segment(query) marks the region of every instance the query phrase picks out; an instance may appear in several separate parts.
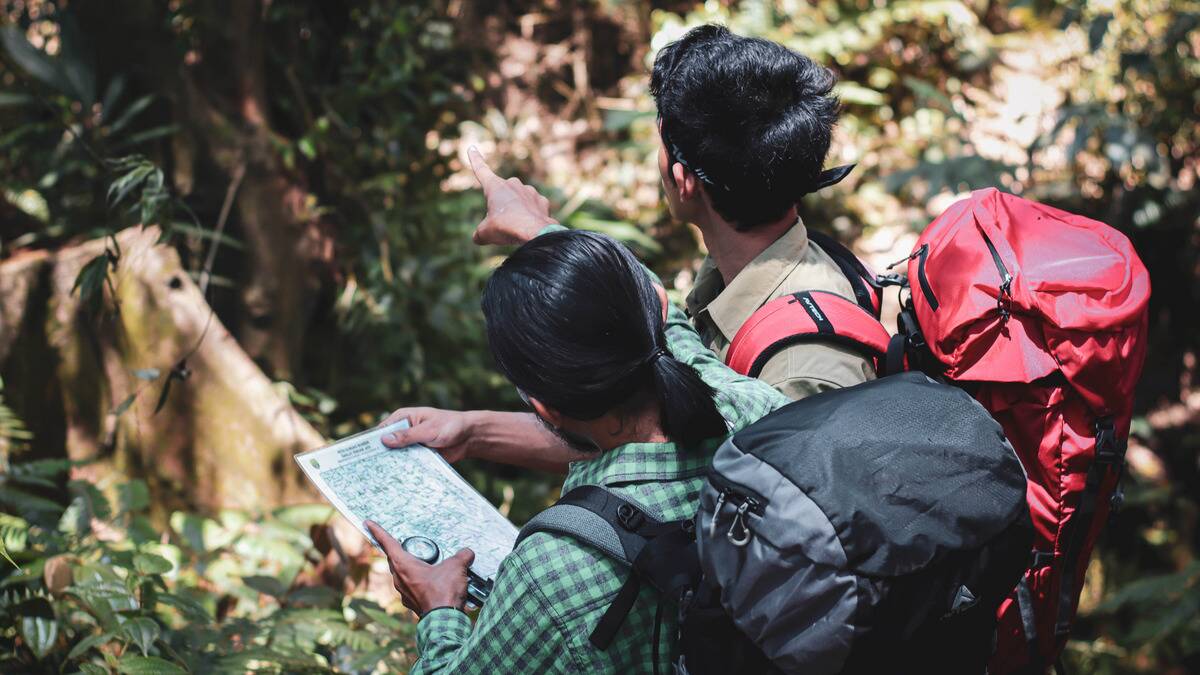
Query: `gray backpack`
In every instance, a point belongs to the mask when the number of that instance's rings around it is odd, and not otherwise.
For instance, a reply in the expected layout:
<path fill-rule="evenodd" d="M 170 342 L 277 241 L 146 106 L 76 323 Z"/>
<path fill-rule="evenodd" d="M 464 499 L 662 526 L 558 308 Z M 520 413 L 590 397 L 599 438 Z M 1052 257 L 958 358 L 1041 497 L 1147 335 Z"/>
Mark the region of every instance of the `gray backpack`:
<path fill-rule="evenodd" d="M 672 655 L 676 673 L 875 673 L 984 672 L 993 644 L 996 610 L 1026 569 L 1032 542 L 1024 469 L 998 426 L 984 408 L 961 389 L 939 384 L 918 373 L 906 373 L 811 397 L 783 407 L 732 436 L 717 451 L 694 519 L 661 523 L 636 504 L 596 485 L 576 488 L 524 526 L 517 542 L 537 531 L 567 535 L 596 548 L 630 569 L 626 582 L 589 637 L 595 648 L 606 649 L 646 583 L 679 611 L 678 654 Z M 651 638 L 658 653 L 658 629 Z"/>

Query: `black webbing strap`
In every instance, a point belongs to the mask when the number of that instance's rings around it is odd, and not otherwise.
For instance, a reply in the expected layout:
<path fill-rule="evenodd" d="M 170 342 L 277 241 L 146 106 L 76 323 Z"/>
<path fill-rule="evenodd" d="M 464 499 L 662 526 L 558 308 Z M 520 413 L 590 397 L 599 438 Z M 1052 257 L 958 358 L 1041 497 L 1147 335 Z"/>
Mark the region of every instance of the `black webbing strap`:
<path fill-rule="evenodd" d="M 589 636 L 589 641 L 595 649 L 606 650 L 610 645 L 621 625 L 633 607 L 641 588 L 641 581 L 639 575 L 635 572 L 631 571 L 613 602 L 605 612 Z"/>
<path fill-rule="evenodd" d="M 809 229 L 808 237 L 830 256 L 851 284 L 857 304 L 874 316 L 879 318 L 876 300 L 879 296 L 881 289 L 875 280 L 875 277 L 852 251 L 834 238 L 821 232 Z"/>
<path fill-rule="evenodd" d="M 1023 575 L 1018 583 L 1016 590 L 1016 600 L 1022 624 L 1023 632 L 1027 645 L 1030 670 L 1044 671 L 1037 634 L 1036 618 L 1034 612 L 1033 598 L 1028 583 L 1028 575 Z"/>
<path fill-rule="evenodd" d="M 1058 612 L 1055 627 L 1055 636 L 1060 639 L 1069 633 L 1074 614 L 1073 607 L 1076 593 L 1075 576 L 1085 543 L 1097 510 L 1101 486 L 1112 470 L 1120 472 L 1123 465 L 1126 446 L 1125 441 L 1117 438 L 1113 418 L 1109 416 L 1100 418 L 1095 422 L 1095 455 L 1086 477 L 1085 487 L 1080 496 L 1080 501 L 1073 514 L 1065 536 L 1064 561 L 1058 601 Z"/>
<path fill-rule="evenodd" d="M 889 341 L 884 364 L 884 372 L 878 374 L 879 376 L 890 375 L 904 372 L 905 368 L 905 356 L 907 344 L 907 337 L 899 333 L 892 336 Z"/>

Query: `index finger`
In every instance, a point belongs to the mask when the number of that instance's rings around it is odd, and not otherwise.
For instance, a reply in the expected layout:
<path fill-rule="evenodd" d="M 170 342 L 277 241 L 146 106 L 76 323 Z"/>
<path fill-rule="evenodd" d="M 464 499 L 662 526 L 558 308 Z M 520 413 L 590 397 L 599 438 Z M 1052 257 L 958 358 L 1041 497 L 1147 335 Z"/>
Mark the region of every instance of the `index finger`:
<path fill-rule="evenodd" d="M 370 520 L 365 520 L 364 525 L 383 549 L 385 554 L 391 562 L 404 561 L 404 556 L 410 556 L 395 539 L 378 524 Z"/>
<path fill-rule="evenodd" d="M 498 175 L 494 173 L 480 152 L 475 146 L 471 146 L 468 151 L 468 156 L 473 172 L 481 186 L 485 192 L 489 189 L 491 185 L 502 180 Z"/>

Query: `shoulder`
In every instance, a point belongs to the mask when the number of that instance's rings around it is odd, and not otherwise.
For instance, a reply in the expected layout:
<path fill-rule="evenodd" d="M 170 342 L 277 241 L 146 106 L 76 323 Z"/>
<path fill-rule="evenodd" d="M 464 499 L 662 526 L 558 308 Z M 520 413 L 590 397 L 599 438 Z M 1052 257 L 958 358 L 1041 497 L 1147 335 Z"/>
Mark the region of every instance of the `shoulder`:
<path fill-rule="evenodd" d="M 853 386 L 875 378 L 875 372 L 870 361 L 855 351 L 839 345 L 820 342 L 804 342 L 789 346 L 773 356 L 765 365 L 760 374 L 759 378 L 793 400 L 831 389 Z"/>
<path fill-rule="evenodd" d="M 848 299 L 853 299 L 853 289 L 841 270 L 829 255 L 814 242 L 810 240 L 805 247 L 797 264 L 772 294 L 771 299 L 803 291 L 821 290 L 836 293 Z"/>
<path fill-rule="evenodd" d="M 610 603 L 620 588 L 622 581 L 618 564 L 597 549 L 565 535 L 543 532 L 538 532 L 527 537 L 504 561 L 501 568 L 506 576 L 519 577 L 520 584 L 543 598 L 547 604 L 546 610 L 560 619 L 567 620 L 592 607 Z"/>

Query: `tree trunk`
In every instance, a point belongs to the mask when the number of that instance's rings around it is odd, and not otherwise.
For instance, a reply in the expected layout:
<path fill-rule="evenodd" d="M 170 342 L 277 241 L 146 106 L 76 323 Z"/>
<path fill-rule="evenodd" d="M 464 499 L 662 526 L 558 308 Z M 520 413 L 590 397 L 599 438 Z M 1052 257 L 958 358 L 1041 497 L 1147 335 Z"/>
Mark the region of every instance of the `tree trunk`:
<path fill-rule="evenodd" d="M 21 255 L 0 265 L 0 364 L 13 403 L 20 402 L 41 454 L 58 449 L 72 459 L 96 461 L 78 470 L 95 476 L 114 471 L 147 479 L 162 508 L 261 508 L 313 498 L 291 455 L 324 444 L 324 439 L 305 421 L 244 352 L 208 306 L 172 248 L 158 244 L 158 228 L 129 228 L 116 236 L 121 252 L 116 271 L 110 272 L 103 312 L 91 315 L 72 286 L 82 267 L 105 250 L 105 241 L 97 240 L 60 250 Z"/>

